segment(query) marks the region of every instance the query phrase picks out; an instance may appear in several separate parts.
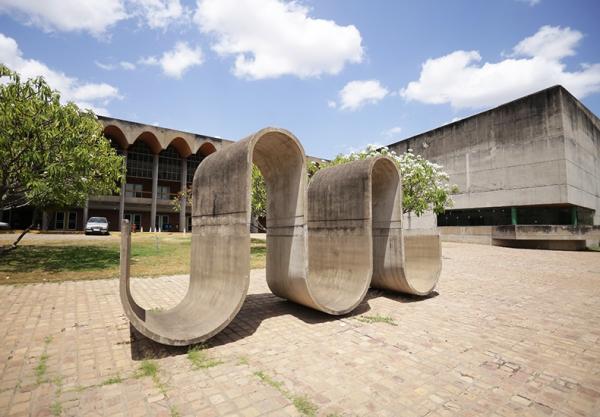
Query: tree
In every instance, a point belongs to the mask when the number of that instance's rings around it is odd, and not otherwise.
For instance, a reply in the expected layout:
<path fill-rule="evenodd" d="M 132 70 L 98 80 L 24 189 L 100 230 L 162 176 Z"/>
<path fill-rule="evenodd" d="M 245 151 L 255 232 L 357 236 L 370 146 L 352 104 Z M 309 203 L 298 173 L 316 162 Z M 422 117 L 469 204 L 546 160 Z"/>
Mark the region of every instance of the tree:
<path fill-rule="evenodd" d="M 453 203 L 451 195 L 459 191 L 456 185 L 450 185 L 448 174 L 443 171 L 442 166 L 431 162 L 419 155 L 412 154 L 412 149 L 400 156 L 386 147 L 378 147 L 374 145 L 368 145 L 365 150 L 344 155 L 340 154 L 331 161 L 324 161 L 319 163 L 311 162 L 309 169 L 309 176 L 320 169 L 353 161 L 381 155 L 387 156 L 394 160 L 400 171 L 403 189 L 403 213 L 413 213 L 420 217 L 425 211 L 431 210 L 437 214 L 443 213 L 447 207 L 451 207 Z"/>
<path fill-rule="evenodd" d="M 0 64 L 0 211 L 28 206 L 35 208 L 32 223 L 11 247 L 14 248 L 21 238 L 35 223 L 40 210 L 83 206 L 89 195 L 109 194 L 119 191 L 125 168 L 122 160 L 103 135 L 102 126 L 92 111 L 82 111 L 74 103 L 60 104 L 60 94 L 51 88 L 42 77 L 22 81 L 18 74 Z"/>
<path fill-rule="evenodd" d="M 171 206 L 174 212 L 180 213 L 182 209 L 182 203 L 185 199 L 186 204 L 189 204 L 192 200 L 192 192 L 191 188 L 187 187 L 187 188 L 176 193 L 176 194 L 171 200 Z"/>
<path fill-rule="evenodd" d="M 251 209 L 252 213 L 251 218 L 252 223 L 259 231 L 266 231 L 266 226 L 259 221 L 266 216 L 267 206 L 267 193 L 264 178 L 256 165 L 252 166 L 251 184 L 252 188 Z"/>

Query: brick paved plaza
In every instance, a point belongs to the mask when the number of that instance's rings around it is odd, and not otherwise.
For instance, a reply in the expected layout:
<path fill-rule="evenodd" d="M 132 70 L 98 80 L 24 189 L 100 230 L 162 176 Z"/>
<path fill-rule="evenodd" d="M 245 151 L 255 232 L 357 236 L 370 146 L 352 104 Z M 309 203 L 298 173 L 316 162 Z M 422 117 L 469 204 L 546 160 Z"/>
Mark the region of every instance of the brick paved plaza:
<path fill-rule="evenodd" d="M 283 301 L 269 293 L 262 270 L 253 271 L 249 297 L 233 323 L 194 355 L 187 355 L 187 349 L 161 346 L 132 332 L 119 304 L 117 279 L 20 286 L 0 286 L 0 415 L 5 416 L 239 416 L 280 416 L 310 414 L 325 416 L 600 416 L 600 253 L 525 250 L 452 243 L 443 244 L 444 267 L 437 293 L 425 299 L 371 290 L 363 304 L 350 317 L 336 318 Z M 134 280 L 134 294 L 146 308 L 165 308 L 177 302 L 186 290 L 187 277 Z"/>

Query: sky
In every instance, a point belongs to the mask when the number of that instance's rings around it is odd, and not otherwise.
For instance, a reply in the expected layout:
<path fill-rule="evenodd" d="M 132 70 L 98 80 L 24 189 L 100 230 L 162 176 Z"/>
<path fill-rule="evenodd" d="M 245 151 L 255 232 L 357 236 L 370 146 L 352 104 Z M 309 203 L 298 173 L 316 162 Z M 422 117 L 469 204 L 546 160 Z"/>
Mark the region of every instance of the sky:
<path fill-rule="evenodd" d="M 0 62 L 26 77 L 42 75 L 64 98 L 103 115 L 228 139 L 237 140 L 269 125 L 288 129 L 299 138 L 307 154 L 326 158 L 364 148 L 368 144 L 389 144 L 485 110 L 553 85 L 562 84 L 594 113 L 600 116 L 600 2 L 596 0 L 422 0 L 418 1 L 296 0 L 0 0 Z"/>

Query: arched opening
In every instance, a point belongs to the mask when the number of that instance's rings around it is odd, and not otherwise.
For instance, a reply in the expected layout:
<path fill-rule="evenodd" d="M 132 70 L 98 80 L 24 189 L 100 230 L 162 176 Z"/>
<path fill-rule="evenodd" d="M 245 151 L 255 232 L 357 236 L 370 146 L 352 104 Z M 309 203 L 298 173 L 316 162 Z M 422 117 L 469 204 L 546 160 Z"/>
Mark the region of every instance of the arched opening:
<path fill-rule="evenodd" d="M 137 137 L 135 142 L 144 142 L 149 148 L 153 154 L 158 154 L 162 150 L 162 146 L 154 134 L 150 132 L 143 132 Z"/>
<path fill-rule="evenodd" d="M 110 141 L 112 147 L 116 149 L 120 155 L 124 149 L 125 150 L 130 146 L 123 132 L 118 127 L 113 125 L 109 125 L 104 128 L 103 133 L 106 138 Z"/>
<path fill-rule="evenodd" d="M 213 153 L 217 151 L 215 147 L 211 142 L 207 142 L 200 146 L 200 147 L 196 153 L 188 156 L 187 161 L 187 182 L 188 186 L 191 186 L 197 168 L 204 158 Z"/>
<path fill-rule="evenodd" d="M 174 147 L 182 158 L 186 158 L 190 156 L 192 153 L 192 151 L 187 141 L 181 137 L 176 137 L 169 143 L 168 147 Z"/>
<path fill-rule="evenodd" d="M 200 147 L 197 152 L 197 154 L 199 154 L 205 157 L 217 151 L 215 147 L 214 144 L 210 143 L 211 142 L 207 142 L 200 146 Z"/>

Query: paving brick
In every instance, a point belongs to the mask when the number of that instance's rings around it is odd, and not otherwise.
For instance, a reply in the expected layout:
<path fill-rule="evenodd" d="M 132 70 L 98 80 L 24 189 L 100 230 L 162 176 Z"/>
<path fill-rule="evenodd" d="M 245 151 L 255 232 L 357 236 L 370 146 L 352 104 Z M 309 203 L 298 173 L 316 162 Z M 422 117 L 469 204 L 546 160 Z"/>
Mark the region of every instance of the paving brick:
<path fill-rule="evenodd" d="M 249 295 L 237 318 L 221 333 L 207 343 L 207 355 L 224 363 L 212 368 L 194 370 L 186 355 L 188 349 L 160 346 L 131 329 L 118 299 L 118 280 L 85 281 L 0 287 L 0 416 L 49 416 L 52 402 L 61 401 L 64 416 L 169 416 L 173 407 L 183 416 L 300 416 L 289 398 L 302 395 L 319 408 L 319 415 L 368 416 L 561 416 L 600 415 L 600 278 L 598 253 L 526 250 L 451 243 L 443 243 L 444 267 L 438 290 L 431 297 L 421 298 L 371 290 L 353 315 L 334 318 L 272 296 L 266 284 L 263 270 L 252 271 Z M 145 308 L 174 306 L 187 290 L 187 277 L 164 277 L 153 279 L 133 279 L 132 291 Z M 158 379 L 133 377 L 143 359 L 155 361 L 159 368 Z M 389 315 L 398 324 L 364 323 L 354 319 L 359 315 Z M 35 369 L 44 350 L 48 356 L 43 384 L 39 384 Z M 256 377 L 258 371 L 282 385 L 277 389 Z M 119 375 L 122 382 L 106 385 L 106 381 Z M 45 345 L 47 335 L 53 340 Z"/>

